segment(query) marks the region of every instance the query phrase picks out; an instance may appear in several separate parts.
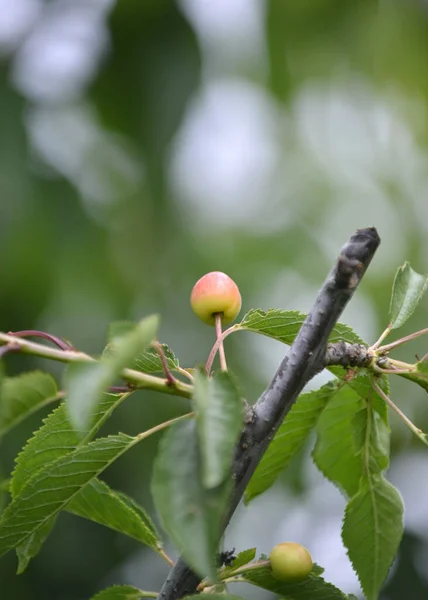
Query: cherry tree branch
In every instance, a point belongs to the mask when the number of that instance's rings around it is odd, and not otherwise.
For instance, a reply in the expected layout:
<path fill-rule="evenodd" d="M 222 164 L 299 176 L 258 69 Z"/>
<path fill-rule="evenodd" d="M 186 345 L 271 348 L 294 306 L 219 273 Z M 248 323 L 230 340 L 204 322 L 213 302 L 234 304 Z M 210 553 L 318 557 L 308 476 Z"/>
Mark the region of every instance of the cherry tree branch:
<path fill-rule="evenodd" d="M 249 481 L 274 435 L 305 385 L 315 374 L 322 370 L 326 363 L 327 347 L 327 340 L 338 319 L 357 288 L 380 243 L 380 239 L 375 228 L 359 229 L 343 247 L 337 260 L 319 293 L 312 308 L 287 354 L 282 361 L 270 384 L 254 406 L 253 418 L 245 427 L 237 447 L 232 469 L 235 488 L 225 521 L 226 526 L 237 506 Z M 201 578 L 180 558 L 169 574 L 158 596 L 158 600 L 177 600 L 187 594 L 195 594 Z"/>

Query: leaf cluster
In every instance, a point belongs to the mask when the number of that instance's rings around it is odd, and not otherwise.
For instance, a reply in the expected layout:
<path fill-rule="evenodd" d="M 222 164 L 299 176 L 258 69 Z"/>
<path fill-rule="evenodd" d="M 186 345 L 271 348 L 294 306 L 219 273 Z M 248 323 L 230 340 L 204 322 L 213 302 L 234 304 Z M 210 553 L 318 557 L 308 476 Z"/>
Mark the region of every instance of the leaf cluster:
<path fill-rule="evenodd" d="M 38 371 L 2 378 L 0 390 L 0 438 L 42 406 L 59 402 L 18 455 L 13 473 L 1 486 L 11 497 L 0 518 L 0 556 L 13 548 L 18 556 L 18 573 L 23 572 L 32 558 L 39 552 L 62 510 L 110 528 L 147 546 L 171 563 L 164 551 L 162 538 L 147 512 L 125 493 L 111 489 L 101 477 L 105 470 L 122 455 L 154 433 L 165 429 L 155 462 L 151 490 L 161 524 L 193 570 L 204 579 L 201 589 L 212 589 L 211 598 L 236 599 L 226 591 L 229 584 L 244 581 L 273 592 L 288 600 L 327 600 L 351 598 L 321 578 L 322 569 L 316 565 L 307 580 L 297 584 L 282 584 L 273 578 L 267 560 L 255 561 L 255 548 L 239 553 L 230 566 L 218 568 L 217 555 L 233 486 L 232 459 L 250 410 L 232 373 L 222 371 L 209 376 L 204 369 L 182 370 L 172 350 L 157 341 L 158 317 L 150 317 L 136 324 L 124 322 L 111 325 L 107 345 L 100 359 L 69 362 L 64 378 L 64 389 L 59 389 L 51 375 Z M 399 492 L 384 478 L 389 465 L 390 430 L 384 397 L 389 393 L 388 374 L 380 369 L 328 366 L 333 379 L 318 390 L 301 394 L 282 423 L 245 490 L 246 503 L 268 490 L 315 431 L 316 439 L 311 455 L 316 466 L 347 498 L 342 531 L 343 542 L 368 600 L 375 600 L 396 554 L 403 533 L 403 505 Z M 174 394 L 174 382 L 183 376 L 192 379 L 188 413 L 132 436 L 121 433 L 105 437 L 99 436 L 101 426 L 136 388 L 134 372 L 155 376 L 158 388 L 169 386 Z M 407 264 L 399 269 L 394 283 L 390 311 L 390 324 L 379 342 L 372 346 L 374 361 L 386 356 L 391 348 L 379 345 L 389 331 L 402 325 L 414 310 L 427 286 L 427 278 L 417 274 Z M 306 316 L 296 311 L 256 310 L 249 311 L 240 322 L 227 332 L 249 331 L 264 335 L 286 344 L 292 344 Z M 157 597 L 155 592 L 145 592 L 127 585 L 110 587 L 98 593 L 93 599 L 113 600 Z M 346 325 L 336 324 L 329 342 L 345 341 L 351 344 L 362 344 L 362 340 Z M 427 389 L 425 359 L 406 377 Z M 114 392 L 116 380 L 126 377 L 125 388 Z"/>

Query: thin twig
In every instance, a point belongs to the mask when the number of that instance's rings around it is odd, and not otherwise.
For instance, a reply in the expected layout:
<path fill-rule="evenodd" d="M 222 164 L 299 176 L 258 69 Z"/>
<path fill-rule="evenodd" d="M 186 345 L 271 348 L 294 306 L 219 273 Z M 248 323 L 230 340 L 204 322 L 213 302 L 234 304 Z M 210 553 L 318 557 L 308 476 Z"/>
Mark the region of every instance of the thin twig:
<path fill-rule="evenodd" d="M 53 348 L 24 339 L 0 332 L 0 343 L 9 344 L 16 344 L 19 348 L 20 352 L 66 363 L 79 362 L 97 362 L 95 358 L 80 351 L 64 350 Z M 120 377 L 130 383 L 133 389 L 148 389 L 189 398 L 192 394 L 192 386 L 177 380 L 175 386 L 171 387 L 166 380 L 155 376 L 131 369 L 126 368 L 121 372 Z"/>
<path fill-rule="evenodd" d="M 157 341 L 152 343 L 152 347 L 156 350 L 161 361 L 162 366 L 167 384 L 170 386 L 175 386 L 177 380 L 170 371 L 165 353 L 162 344 Z"/>
<path fill-rule="evenodd" d="M 20 351 L 20 347 L 18 344 L 10 343 L 3 346 L 0 346 L 0 359 L 7 354 L 13 352 L 18 352 Z"/>
<path fill-rule="evenodd" d="M 135 437 L 139 440 L 145 439 L 153 434 L 163 430 L 180 421 L 190 419 L 195 417 L 195 412 L 190 412 L 168 420 L 158 424 L 151 428 L 142 432 Z"/>
<path fill-rule="evenodd" d="M 385 330 L 383 332 L 379 338 L 370 348 L 371 351 L 373 351 L 377 350 L 380 345 L 385 338 L 390 334 L 391 330 L 391 324 L 389 324 Z"/>
<path fill-rule="evenodd" d="M 235 331 L 239 330 L 240 328 L 239 324 L 237 324 L 232 326 L 226 330 L 222 332 L 221 336 L 217 338 L 211 350 L 205 365 L 206 372 L 209 374 L 211 370 L 213 362 L 218 351 L 225 338 Z"/>
<path fill-rule="evenodd" d="M 383 399 L 396 413 L 413 433 L 418 437 L 424 441 L 424 443 L 427 443 L 424 438 L 424 432 L 413 423 L 395 404 L 387 395 L 375 381 L 372 381 L 372 385 L 375 390 Z"/>
<path fill-rule="evenodd" d="M 178 366 L 178 367 L 176 366 L 174 370 L 176 371 L 188 379 L 193 383 L 194 379 L 194 378 L 189 371 L 183 368 Z"/>
<path fill-rule="evenodd" d="M 389 374 L 402 375 L 406 374 L 408 375 L 412 373 L 413 371 L 409 369 L 394 369 L 382 368 L 376 365 L 372 365 L 372 369 L 378 373 L 385 374 Z"/>
<path fill-rule="evenodd" d="M 109 388 L 109 392 L 113 394 L 120 394 L 129 392 L 134 391 L 135 388 L 130 387 L 132 386 L 127 385 L 125 386 L 112 386 Z"/>
<path fill-rule="evenodd" d="M 426 354 L 425 353 L 421 359 L 420 360 L 417 356 L 418 359 L 418 362 L 425 362 L 428 358 L 428 351 Z"/>
<path fill-rule="evenodd" d="M 174 562 L 166 553 L 163 549 L 160 549 L 159 552 L 160 556 L 168 563 L 170 567 L 172 567 L 174 566 Z"/>
<path fill-rule="evenodd" d="M 415 332 L 397 340 L 391 343 L 377 348 L 377 353 L 382 354 L 390 351 L 393 349 L 398 347 L 423 335 L 428 334 L 428 328 Z"/>
<path fill-rule="evenodd" d="M 42 331 L 36 330 L 23 330 L 22 331 L 12 332 L 8 334 L 16 337 L 39 337 L 47 340 L 51 342 L 61 349 L 64 350 L 75 350 L 74 346 L 62 338 Z"/>

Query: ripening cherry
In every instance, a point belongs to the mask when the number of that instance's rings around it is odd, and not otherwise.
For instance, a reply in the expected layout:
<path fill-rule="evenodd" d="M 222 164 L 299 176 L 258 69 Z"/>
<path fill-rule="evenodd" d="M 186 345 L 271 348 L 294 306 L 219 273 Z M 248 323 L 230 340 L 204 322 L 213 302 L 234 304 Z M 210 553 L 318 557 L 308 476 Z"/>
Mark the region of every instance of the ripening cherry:
<path fill-rule="evenodd" d="M 311 572 L 313 567 L 312 557 L 308 550 L 303 546 L 297 543 L 291 542 L 286 542 L 276 545 L 272 550 L 270 556 L 270 566 L 274 577 L 279 581 L 292 583 L 301 581 L 307 578 Z"/>
<path fill-rule="evenodd" d="M 232 279 L 224 273 L 216 271 L 208 273 L 197 281 L 191 293 L 191 305 L 194 312 L 202 321 L 210 325 L 215 326 L 216 322 L 216 315 L 221 315 L 221 320 L 222 324 L 227 324 L 234 320 L 239 313 L 242 301 L 238 287 Z"/>

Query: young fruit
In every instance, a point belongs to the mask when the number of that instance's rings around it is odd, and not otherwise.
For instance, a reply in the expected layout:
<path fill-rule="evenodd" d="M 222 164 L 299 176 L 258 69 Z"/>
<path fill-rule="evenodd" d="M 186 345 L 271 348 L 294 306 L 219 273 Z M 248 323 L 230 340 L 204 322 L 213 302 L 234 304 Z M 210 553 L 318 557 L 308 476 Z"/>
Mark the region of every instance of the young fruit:
<path fill-rule="evenodd" d="M 285 542 L 277 545 L 272 549 L 270 556 L 270 564 L 273 576 L 278 580 L 284 582 L 298 582 L 306 579 L 312 570 L 313 566 L 312 558 L 308 550 L 300 544 L 292 542 Z"/>
<path fill-rule="evenodd" d="M 222 324 L 228 324 L 235 319 L 241 308 L 241 296 L 238 288 L 234 281 L 224 273 L 215 271 L 205 275 L 197 281 L 191 293 L 191 305 L 194 312 L 203 322 L 215 326 L 215 314 L 222 314 Z"/>

